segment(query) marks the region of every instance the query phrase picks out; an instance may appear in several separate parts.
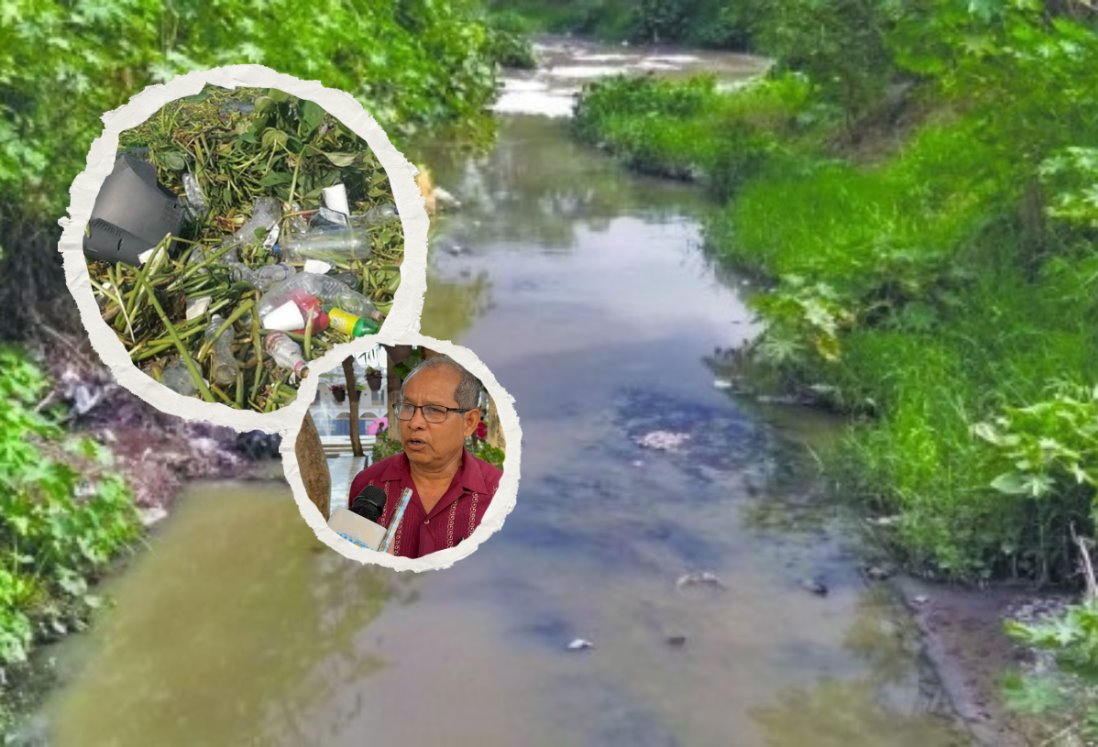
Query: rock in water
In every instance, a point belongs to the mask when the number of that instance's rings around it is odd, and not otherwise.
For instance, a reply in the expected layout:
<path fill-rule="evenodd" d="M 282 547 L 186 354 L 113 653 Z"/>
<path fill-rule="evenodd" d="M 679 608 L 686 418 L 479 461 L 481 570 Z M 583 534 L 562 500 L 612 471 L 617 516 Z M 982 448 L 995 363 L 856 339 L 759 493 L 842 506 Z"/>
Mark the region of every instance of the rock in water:
<path fill-rule="evenodd" d="M 675 647 L 681 647 L 685 645 L 686 639 L 686 635 L 674 635 L 666 637 L 666 641 L 668 645 Z"/>
<path fill-rule="evenodd" d="M 802 587 L 816 595 L 825 596 L 828 594 L 829 588 L 822 580 L 817 577 L 811 577 L 802 580 L 801 583 Z"/>
<path fill-rule="evenodd" d="M 589 649 L 595 648 L 593 643 L 585 639 L 580 638 L 576 638 L 567 644 L 567 649 L 573 651 Z"/>

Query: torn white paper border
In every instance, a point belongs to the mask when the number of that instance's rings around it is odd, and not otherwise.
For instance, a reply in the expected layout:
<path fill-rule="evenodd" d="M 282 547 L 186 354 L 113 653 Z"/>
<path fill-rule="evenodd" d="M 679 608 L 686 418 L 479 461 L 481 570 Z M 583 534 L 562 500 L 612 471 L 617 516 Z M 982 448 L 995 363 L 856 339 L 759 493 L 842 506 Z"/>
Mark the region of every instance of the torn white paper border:
<path fill-rule="evenodd" d="M 83 235 L 100 188 L 114 166 L 120 133 L 139 125 L 171 101 L 199 93 L 207 84 L 230 88 L 275 88 L 302 99 L 315 102 L 366 142 L 388 175 L 404 232 L 405 252 L 401 267 L 401 279 L 390 315 L 385 319 L 381 332 L 396 340 L 418 331 L 425 289 L 428 220 L 421 194 L 415 182 L 416 168 L 392 145 L 383 130 L 349 93 L 325 87 L 316 81 L 304 81 L 259 65 L 235 65 L 188 73 L 163 84 L 148 86 L 121 107 L 103 115 L 104 131 L 92 144 L 85 169 L 70 186 L 69 217 L 58 220 L 63 229 L 60 245 L 68 287 L 75 301 L 93 347 L 121 385 L 161 411 L 187 419 L 207 421 L 241 430 L 281 430 L 293 423 L 298 427 L 315 395 L 317 380 L 313 375 L 303 381 L 295 402 L 271 414 L 237 409 L 177 394 L 140 371 L 130 359 L 121 341 L 102 319 L 93 294 L 82 245 Z M 353 343 L 337 346 L 340 361 L 349 354 Z M 314 360 L 311 369 L 320 371 Z"/>
<path fill-rule="evenodd" d="M 357 546 L 339 537 L 307 495 L 296 456 L 295 448 L 304 413 L 282 432 L 281 451 L 285 476 L 290 485 L 300 513 L 320 541 L 349 559 L 399 570 L 425 571 L 446 568 L 475 551 L 485 540 L 501 528 L 506 517 L 516 505 L 520 473 L 521 445 L 521 427 L 512 396 L 504 390 L 489 369 L 468 349 L 416 333 L 393 336 L 383 332 L 378 335 L 360 338 L 336 351 L 332 350 L 310 364 L 310 371 L 323 372 L 339 367 L 345 357 L 369 351 L 375 344 L 404 345 L 419 345 L 449 356 L 467 369 L 480 380 L 495 404 L 505 438 L 505 459 L 501 481 L 488 509 L 474 533 L 456 546 L 415 559 L 395 556 Z M 315 382 L 310 391 L 309 404 L 314 400 L 316 387 Z M 316 382 L 319 377 L 312 374 L 306 381 Z M 299 400 L 305 400 L 304 386 Z"/>

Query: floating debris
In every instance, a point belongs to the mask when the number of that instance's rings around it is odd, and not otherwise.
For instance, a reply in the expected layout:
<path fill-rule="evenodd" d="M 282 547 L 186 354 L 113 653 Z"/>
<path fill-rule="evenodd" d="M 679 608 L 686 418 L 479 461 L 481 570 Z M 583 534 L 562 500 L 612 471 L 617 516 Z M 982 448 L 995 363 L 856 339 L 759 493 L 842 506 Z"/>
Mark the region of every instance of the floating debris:
<path fill-rule="evenodd" d="M 702 585 L 706 585 L 722 589 L 727 588 L 718 576 L 710 571 L 695 571 L 684 574 L 677 579 L 676 583 L 676 587 L 681 589 L 689 586 Z"/>
<path fill-rule="evenodd" d="M 657 430 L 646 434 L 637 440 L 638 445 L 645 448 L 672 452 L 677 450 L 687 441 L 691 438 L 690 434 L 686 433 Z"/>
<path fill-rule="evenodd" d="M 869 579 L 878 581 L 888 579 L 894 572 L 889 568 L 882 566 L 873 565 L 865 568 L 865 574 Z"/>
<path fill-rule="evenodd" d="M 824 581 L 817 577 L 811 577 L 802 580 L 801 585 L 803 588 L 819 596 L 827 596 L 829 589 Z"/>
<path fill-rule="evenodd" d="M 665 640 L 667 644 L 673 647 L 683 647 L 685 644 L 687 639 L 685 635 L 678 634 L 680 635 L 674 635 L 668 636 Z"/>
<path fill-rule="evenodd" d="M 593 649 L 594 645 L 592 642 L 582 638 L 575 638 L 567 644 L 567 649 L 574 651 L 580 650 Z"/>

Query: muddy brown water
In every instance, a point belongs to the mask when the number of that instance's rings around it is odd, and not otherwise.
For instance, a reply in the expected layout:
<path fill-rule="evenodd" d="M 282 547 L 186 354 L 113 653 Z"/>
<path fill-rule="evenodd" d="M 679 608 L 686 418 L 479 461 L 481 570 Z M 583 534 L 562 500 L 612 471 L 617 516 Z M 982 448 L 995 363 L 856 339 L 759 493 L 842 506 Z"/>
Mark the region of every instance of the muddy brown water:
<path fill-rule="evenodd" d="M 440 148 L 431 158 L 437 179 L 466 203 L 461 211 L 436 221 L 430 285 L 422 328 L 426 334 L 452 337 L 478 354 L 515 398 L 524 431 L 522 483 L 517 507 L 500 533 L 451 569 L 417 577 L 360 567 L 323 549 L 304 525 L 284 484 L 196 484 L 131 566 L 102 590 L 114 601 L 89 632 L 48 650 L 62 681 L 23 733 L 27 740 L 59 744 L 258 744 L 649 745 L 960 745 L 970 740 L 955 729 L 909 618 L 885 589 L 867 584 L 858 571 L 857 549 L 840 511 L 823 500 L 808 446 L 824 447 L 835 426 L 806 411 L 754 402 L 717 387 L 707 357 L 755 332 L 738 279 L 714 266 L 700 245 L 700 223 L 710 206 L 697 188 L 638 177 L 570 139 L 564 119 L 506 113 L 492 152 L 464 158 Z M 676 585 L 681 574 L 705 570 L 717 575 L 725 587 Z M 675 449 L 648 449 L 640 443 L 655 433 L 674 434 Z M 826 597 L 803 588 L 809 576 L 827 584 Z M 591 650 L 567 650 L 574 637 L 592 641 Z M 533 86 L 543 70 L 507 84 Z"/>

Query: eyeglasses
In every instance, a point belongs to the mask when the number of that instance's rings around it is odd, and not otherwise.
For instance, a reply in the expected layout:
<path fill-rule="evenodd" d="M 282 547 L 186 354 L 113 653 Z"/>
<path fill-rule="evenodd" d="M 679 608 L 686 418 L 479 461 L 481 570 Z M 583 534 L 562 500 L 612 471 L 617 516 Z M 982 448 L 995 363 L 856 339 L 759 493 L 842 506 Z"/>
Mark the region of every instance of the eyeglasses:
<path fill-rule="evenodd" d="M 397 408 L 397 415 L 399 420 L 404 421 L 410 421 L 414 416 L 417 409 L 421 410 L 424 418 L 429 423 L 438 424 L 444 422 L 450 412 L 464 413 L 476 408 L 453 408 L 436 405 L 415 405 L 408 403 L 400 403 Z"/>

